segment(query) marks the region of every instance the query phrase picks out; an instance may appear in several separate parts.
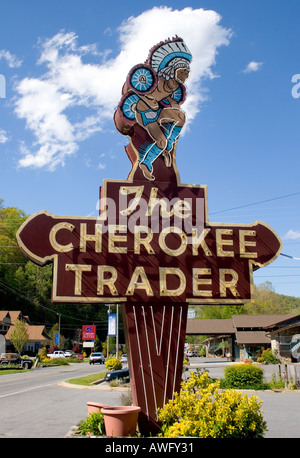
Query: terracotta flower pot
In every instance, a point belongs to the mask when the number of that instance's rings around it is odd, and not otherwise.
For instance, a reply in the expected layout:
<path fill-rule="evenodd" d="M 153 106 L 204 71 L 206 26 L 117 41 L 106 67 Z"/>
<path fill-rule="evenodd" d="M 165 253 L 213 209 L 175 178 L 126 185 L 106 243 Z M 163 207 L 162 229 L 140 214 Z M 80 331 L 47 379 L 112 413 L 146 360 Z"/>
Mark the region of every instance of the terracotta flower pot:
<path fill-rule="evenodd" d="M 91 413 L 97 413 L 103 408 L 110 408 L 110 406 L 102 403 L 92 402 L 87 402 L 88 410 L 88 416 Z"/>
<path fill-rule="evenodd" d="M 141 408 L 137 406 L 113 406 L 115 407 L 102 408 L 101 411 L 104 416 L 104 422 L 105 426 L 106 436 L 115 437 L 120 437 L 133 436 L 136 434 L 138 415 L 141 410 Z"/>

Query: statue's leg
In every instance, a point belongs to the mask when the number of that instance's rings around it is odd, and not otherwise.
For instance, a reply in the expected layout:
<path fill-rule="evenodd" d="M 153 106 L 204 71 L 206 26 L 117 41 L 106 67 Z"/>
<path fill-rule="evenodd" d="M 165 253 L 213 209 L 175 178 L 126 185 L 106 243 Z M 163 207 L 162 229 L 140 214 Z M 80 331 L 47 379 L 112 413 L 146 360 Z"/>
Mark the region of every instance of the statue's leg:
<path fill-rule="evenodd" d="M 145 177 L 150 180 L 154 180 L 154 176 L 152 175 L 153 167 L 153 163 L 165 149 L 167 146 L 167 140 L 163 132 L 160 127 L 157 123 L 152 123 L 147 126 L 147 130 L 154 142 L 142 147 L 139 152 L 140 156 L 140 163 L 139 165 L 142 170 Z"/>
<path fill-rule="evenodd" d="M 162 149 L 158 147 L 156 143 L 151 143 L 153 144 L 150 144 L 147 150 L 144 155 L 143 159 L 140 162 L 140 167 L 145 177 L 146 178 L 152 181 L 154 180 L 154 176 L 152 174 L 153 168 L 152 164 L 162 152 L 163 151 Z M 140 153 L 140 157 L 141 159 L 141 155 Z"/>

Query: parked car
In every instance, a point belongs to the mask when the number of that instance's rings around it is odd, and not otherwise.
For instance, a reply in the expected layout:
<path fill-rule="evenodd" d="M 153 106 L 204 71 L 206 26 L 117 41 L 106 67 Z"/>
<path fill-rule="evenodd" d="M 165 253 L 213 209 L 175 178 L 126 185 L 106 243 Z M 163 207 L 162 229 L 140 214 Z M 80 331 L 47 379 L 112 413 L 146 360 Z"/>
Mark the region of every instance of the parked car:
<path fill-rule="evenodd" d="M 123 363 L 127 363 L 128 362 L 127 355 L 128 354 L 123 354 L 120 359 L 121 362 Z"/>
<path fill-rule="evenodd" d="M 95 352 L 91 354 L 89 360 L 89 364 L 93 364 L 97 363 L 104 364 L 105 362 L 105 358 L 103 354 L 104 353 L 99 352 Z"/>
<path fill-rule="evenodd" d="M 64 353 L 65 357 L 72 357 L 73 353 L 72 350 L 65 350 Z"/>
<path fill-rule="evenodd" d="M 22 358 L 19 354 L 15 353 L 2 353 L 0 357 L 0 361 L 1 365 L 4 364 L 14 364 L 20 366 L 25 369 L 29 369 L 32 367 L 33 363 L 32 359 L 26 358 Z"/>
<path fill-rule="evenodd" d="M 188 351 L 186 354 L 187 357 L 199 357 L 199 353 L 197 351 L 193 350 L 192 351 Z"/>
<path fill-rule="evenodd" d="M 50 358 L 54 359 L 61 358 L 65 358 L 65 353 L 63 351 L 57 350 L 52 353 L 47 354 L 47 357 Z"/>
<path fill-rule="evenodd" d="M 127 368 L 123 368 L 125 369 L 111 371 L 105 374 L 105 381 L 110 381 L 114 379 L 129 379 L 129 369 Z"/>

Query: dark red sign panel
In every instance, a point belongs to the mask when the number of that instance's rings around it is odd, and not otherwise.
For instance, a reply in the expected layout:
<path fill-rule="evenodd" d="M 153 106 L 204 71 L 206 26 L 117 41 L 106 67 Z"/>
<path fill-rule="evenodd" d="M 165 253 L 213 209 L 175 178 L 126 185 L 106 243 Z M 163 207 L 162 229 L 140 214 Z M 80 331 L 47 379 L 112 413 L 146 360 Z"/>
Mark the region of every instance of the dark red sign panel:
<path fill-rule="evenodd" d="M 253 270 L 268 264 L 276 258 L 281 248 L 281 242 L 273 230 L 262 221 L 246 225 L 208 224 L 207 219 L 207 208 L 206 187 L 191 187 L 169 186 L 164 190 L 162 185 L 106 182 L 101 202 L 107 202 L 100 218 L 89 218 L 54 216 L 46 212 L 37 213 L 27 220 L 18 233 L 19 245 L 26 256 L 40 265 L 53 261 L 53 302 L 128 302 L 185 302 L 194 304 L 215 303 L 243 303 L 251 298 L 251 293 Z"/>

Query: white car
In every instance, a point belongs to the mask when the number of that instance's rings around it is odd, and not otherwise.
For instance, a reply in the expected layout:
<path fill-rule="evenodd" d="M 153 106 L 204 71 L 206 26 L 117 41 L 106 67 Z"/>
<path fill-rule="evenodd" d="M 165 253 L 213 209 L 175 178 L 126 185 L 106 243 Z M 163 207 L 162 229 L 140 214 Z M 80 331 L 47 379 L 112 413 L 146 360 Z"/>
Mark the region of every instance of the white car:
<path fill-rule="evenodd" d="M 89 364 L 93 364 L 97 363 L 104 364 L 105 362 L 105 358 L 103 354 L 104 353 L 99 352 L 95 352 L 91 354 L 89 360 Z"/>
<path fill-rule="evenodd" d="M 127 355 L 128 354 L 123 354 L 120 359 L 121 363 L 127 363 L 128 362 Z"/>
<path fill-rule="evenodd" d="M 65 352 L 64 350 L 65 357 L 72 357 L 73 353 L 71 350 L 66 350 Z"/>

